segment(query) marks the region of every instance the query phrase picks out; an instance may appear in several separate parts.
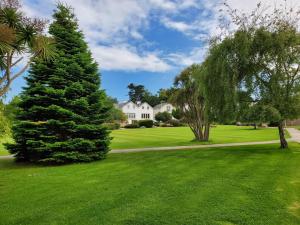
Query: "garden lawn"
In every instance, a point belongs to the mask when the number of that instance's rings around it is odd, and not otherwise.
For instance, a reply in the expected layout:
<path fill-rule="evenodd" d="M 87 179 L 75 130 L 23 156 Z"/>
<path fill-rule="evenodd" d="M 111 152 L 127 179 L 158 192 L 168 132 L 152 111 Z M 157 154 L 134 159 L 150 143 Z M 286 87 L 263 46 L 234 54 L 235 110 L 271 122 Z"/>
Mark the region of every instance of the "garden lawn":
<path fill-rule="evenodd" d="M 272 225 L 277 224 L 295 225 L 300 223 L 300 144 L 291 144 L 289 150 L 280 150 L 277 145 L 266 145 L 179 151 L 148 152 L 123 154 L 110 154 L 106 160 L 87 164 L 45 167 L 20 164 L 16 164 L 10 159 L 0 159 L 0 224 L 8 225 L 12 224 L 25 225 L 62 224 L 66 225 L 112 224 L 143 225 L 171 224 L 207 225 L 214 224 L 239 224 Z"/>
<path fill-rule="evenodd" d="M 187 127 L 179 127 L 157 128 L 147 128 L 115 130 L 111 132 L 113 138 L 111 146 L 112 149 L 120 149 L 137 148 L 152 147 L 175 146 L 181 146 L 203 144 L 231 143 L 242 142 L 265 141 L 274 140 L 278 140 L 278 130 L 275 128 L 262 128 L 255 130 L 251 127 L 239 126 L 231 126 L 219 125 L 216 127 L 211 128 L 210 138 L 210 142 L 199 142 L 193 141 L 194 137 L 192 131 Z"/>

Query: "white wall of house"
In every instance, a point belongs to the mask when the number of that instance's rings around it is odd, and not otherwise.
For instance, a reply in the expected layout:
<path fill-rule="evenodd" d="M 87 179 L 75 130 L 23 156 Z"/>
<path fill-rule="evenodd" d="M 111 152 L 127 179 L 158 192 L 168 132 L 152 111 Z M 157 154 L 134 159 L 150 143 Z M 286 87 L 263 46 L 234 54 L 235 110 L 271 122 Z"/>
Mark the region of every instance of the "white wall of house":
<path fill-rule="evenodd" d="M 153 109 L 149 104 L 145 102 L 141 104 L 136 104 L 132 102 L 128 102 L 124 104 L 122 104 L 121 108 L 123 112 L 124 113 L 125 113 L 128 119 L 128 123 L 132 125 L 132 121 L 137 120 L 145 120 L 149 119 L 150 120 L 154 120 L 154 114 Z"/>
<path fill-rule="evenodd" d="M 175 109 L 175 107 L 174 107 L 169 103 L 162 103 L 158 105 L 157 105 L 153 108 L 154 110 L 154 117 L 157 113 L 162 112 L 167 112 L 171 114 L 173 109 Z"/>
<path fill-rule="evenodd" d="M 130 102 L 123 103 L 119 105 L 119 107 L 127 117 L 129 119 L 127 120 L 128 124 L 132 124 L 133 120 L 155 120 L 155 115 L 159 112 L 167 112 L 172 113 L 172 110 L 176 108 L 169 103 L 162 103 L 158 105 L 153 108 L 149 104 L 145 102 L 140 104 L 136 104 L 130 101 Z"/>

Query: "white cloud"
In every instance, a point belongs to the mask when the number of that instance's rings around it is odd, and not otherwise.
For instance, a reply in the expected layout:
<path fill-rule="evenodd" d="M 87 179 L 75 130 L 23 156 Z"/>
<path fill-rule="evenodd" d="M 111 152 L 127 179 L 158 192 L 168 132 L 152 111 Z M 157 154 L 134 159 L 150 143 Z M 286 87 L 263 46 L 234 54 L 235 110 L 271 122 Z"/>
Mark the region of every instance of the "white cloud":
<path fill-rule="evenodd" d="M 198 47 L 193 49 L 188 53 L 172 53 L 168 55 L 168 60 L 172 62 L 177 64 L 180 67 L 185 67 L 195 63 L 200 63 L 204 60 L 206 52 L 207 52 L 208 46 L 204 46 L 199 48 Z"/>
<path fill-rule="evenodd" d="M 187 54 L 178 52 L 166 53 L 159 49 L 154 49 L 151 51 L 142 49 L 153 40 L 147 40 L 143 35 L 143 31 L 149 28 L 151 19 L 159 21 L 166 27 L 183 33 L 192 39 L 199 40 L 199 44 L 208 37 L 219 33 L 218 22 L 218 10 L 223 0 L 75 0 L 63 0 L 68 4 L 72 6 L 79 22 L 80 27 L 83 31 L 95 58 L 103 70 L 139 70 L 157 72 L 162 72 L 168 70 L 177 65 L 188 65 L 194 62 L 200 62 L 205 52 L 203 49 L 195 48 Z M 51 16 L 55 8 L 56 0 L 24 0 L 24 9 L 29 16 L 34 16 L 51 19 Z M 255 7 L 260 0 L 228 0 L 228 3 L 235 8 L 248 12 Z M 192 8 L 197 10 L 198 14 L 192 21 L 188 14 L 190 11 L 183 11 Z M 299 5 L 299 0 L 287 0 L 288 4 Z M 263 0 L 264 4 L 274 4 L 275 0 Z M 130 43 L 135 43 L 140 42 L 140 45 L 130 46 Z M 277 6 L 284 0 L 276 0 Z"/>
<path fill-rule="evenodd" d="M 100 67 L 109 70 L 116 70 L 135 71 L 139 70 L 139 71 L 162 72 L 170 70 L 171 66 L 163 60 L 155 53 L 148 52 L 141 54 L 137 53 L 136 49 L 132 49 L 127 46 L 115 46 L 111 47 L 107 46 L 97 45 L 92 47 L 93 57 L 100 63 Z"/>
<path fill-rule="evenodd" d="M 161 20 L 164 25 L 168 28 L 176 30 L 182 32 L 187 32 L 193 30 L 194 30 L 194 29 L 193 25 L 191 25 L 181 21 L 175 21 L 165 17 Z"/>

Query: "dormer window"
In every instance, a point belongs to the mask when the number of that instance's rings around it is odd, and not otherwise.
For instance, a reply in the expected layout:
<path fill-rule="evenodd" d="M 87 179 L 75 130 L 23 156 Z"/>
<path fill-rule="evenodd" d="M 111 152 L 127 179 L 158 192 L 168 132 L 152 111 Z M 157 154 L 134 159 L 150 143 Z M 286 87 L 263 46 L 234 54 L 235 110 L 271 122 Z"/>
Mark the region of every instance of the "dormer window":
<path fill-rule="evenodd" d="M 127 107 L 129 110 L 130 106 L 130 105 L 128 105 Z"/>
<path fill-rule="evenodd" d="M 148 105 L 147 110 L 149 110 L 149 106 Z"/>
<path fill-rule="evenodd" d="M 144 109 L 144 106 L 142 106 L 142 109 Z"/>

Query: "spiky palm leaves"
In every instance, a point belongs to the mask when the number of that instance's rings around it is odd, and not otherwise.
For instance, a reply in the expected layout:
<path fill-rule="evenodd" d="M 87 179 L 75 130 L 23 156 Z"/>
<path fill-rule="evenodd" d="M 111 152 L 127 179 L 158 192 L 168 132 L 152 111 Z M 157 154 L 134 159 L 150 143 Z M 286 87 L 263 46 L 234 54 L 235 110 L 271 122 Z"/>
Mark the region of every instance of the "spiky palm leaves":
<path fill-rule="evenodd" d="M 20 5 L 18 0 L 3 0 L 0 5 L 0 67 L 1 71 L 0 84 L 0 97 L 6 94 L 13 80 L 24 73 L 28 68 L 33 59 L 37 57 L 40 57 L 47 60 L 53 57 L 54 51 L 52 43 L 52 39 L 43 35 L 42 32 L 45 25 L 45 21 L 38 19 L 33 19 L 25 17 L 23 13 L 20 10 Z M 21 66 L 20 63 L 23 59 L 24 55 L 29 56 L 26 64 Z M 17 68 L 13 71 L 19 70 L 15 74 L 12 71 L 15 66 Z"/>

